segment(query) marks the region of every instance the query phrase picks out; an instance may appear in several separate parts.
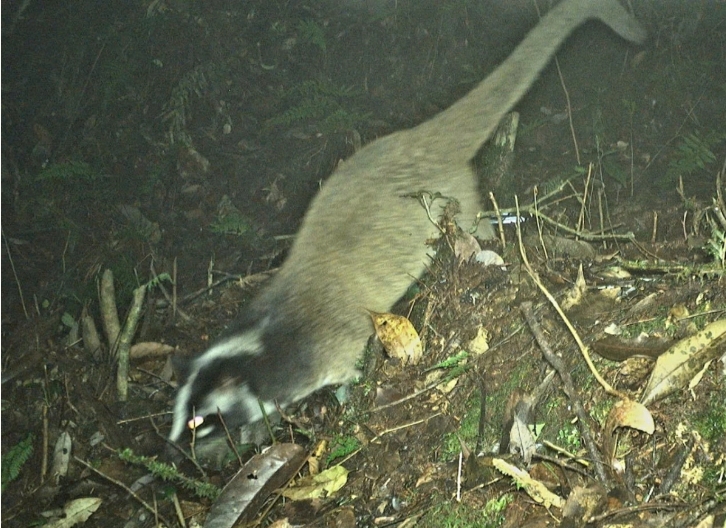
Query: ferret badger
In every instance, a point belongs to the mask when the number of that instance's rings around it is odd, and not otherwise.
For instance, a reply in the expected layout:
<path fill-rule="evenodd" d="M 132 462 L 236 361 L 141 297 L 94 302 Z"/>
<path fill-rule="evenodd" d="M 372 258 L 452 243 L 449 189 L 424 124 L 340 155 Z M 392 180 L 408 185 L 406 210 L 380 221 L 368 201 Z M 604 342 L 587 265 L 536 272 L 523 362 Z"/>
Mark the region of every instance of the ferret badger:
<path fill-rule="evenodd" d="M 641 43 L 647 34 L 616 0 L 565 0 L 556 6 L 535 26 L 509 57 L 465 97 L 423 124 L 373 141 L 340 165 L 313 200 L 285 263 L 260 295 L 247 307 L 236 328 L 199 355 L 187 361 L 175 402 L 173 422 L 169 438 L 173 442 L 191 439 L 187 429 L 194 428 L 196 455 L 217 449 L 226 437 L 225 427 L 232 433 L 262 419 L 261 405 L 270 414 L 327 385 L 345 383 L 357 375 L 355 364 L 373 330 L 366 311 L 387 312 L 425 268 L 428 250 L 425 241 L 437 232 L 416 195 L 426 191 L 456 199 L 460 207 L 459 224 L 468 228 L 474 224 L 479 207 L 477 183 L 469 163 L 503 117 L 526 92 L 566 37 L 588 18 L 600 19 L 626 40 Z M 486 239 L 495 236 L 491 225 L 479 225 L 478 235 Z"/>

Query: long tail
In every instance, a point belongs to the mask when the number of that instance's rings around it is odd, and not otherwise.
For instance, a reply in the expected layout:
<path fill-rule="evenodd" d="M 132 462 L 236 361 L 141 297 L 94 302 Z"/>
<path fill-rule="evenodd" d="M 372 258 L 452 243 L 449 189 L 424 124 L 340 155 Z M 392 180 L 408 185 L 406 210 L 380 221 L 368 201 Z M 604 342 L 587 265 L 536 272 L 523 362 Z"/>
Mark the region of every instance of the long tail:
<path fill-rule="evenodd" d="M 417 145 L 455 161 L 469 161 L 491 135 L 501 119 L 519 100 L 528 90 L 559 47 L 574 29 L 588 19 L 600 19 L 622 37 L 637 44 L 643 42 L 647 35 L 641 25 L 615 0 L 565 0 L 552 9 L 527 35 L 509 57 L 475 88 L 468 94 L 444 111 L 414 129 L 415 133 L 421 135 Z M 453 135 L 442 131 L 457 131 Z"/>

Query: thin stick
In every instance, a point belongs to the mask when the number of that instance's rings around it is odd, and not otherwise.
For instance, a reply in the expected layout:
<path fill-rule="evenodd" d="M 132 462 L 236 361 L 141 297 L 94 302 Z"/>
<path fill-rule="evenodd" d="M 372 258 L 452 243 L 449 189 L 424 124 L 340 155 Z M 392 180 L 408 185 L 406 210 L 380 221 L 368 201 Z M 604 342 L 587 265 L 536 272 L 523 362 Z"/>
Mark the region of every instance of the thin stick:
<path fill-rule="evenodd" d="M 129 357 L 131 342 L 136 331 L 144 300 L 147 286 L 143 285 L 134 289 L 132 303 L 123 329 L 119 336 L 119 340 L 117 352 L 118 359 L 117 374 L 117 393 L 118 401 L 127 401 L 128 395 L 128 385 Z"/>
<path fill-rule="evenodd" d="M 162 516 L 157 510 L 147 503 L 131 489 L 122 482 L 117 480 L 110 476 L 102 472 L 78 457 L 74 455 L 74 459 L 79 463 L 94 473 L 95 473 L 104 479 L 116 485 L 125 491 L 130 495 L 154 516 L 159 518 L 167 526 L 171 526 L 171 523 Z"/>
<path fill-rule="evenodd" d="M 555 56 L 554 60 L 558 73 L 558 74 L 563 91 L 566 98 L 568 119 L 576 155 L 577 164 L 580 165 L 581 161 L 579 149 L 576 134 L 572 117 L 572 108 L 569 94 L 560 67 L 557 57 Z"/>
<path fill-rule="evenodd" d="M 172 274 L 172 319 L 175 320 L 177 311 L 177 270 L 178 272 L 177 265 L 177 257 L 174 257 L 173 263 Z"/>
<path fill-rule="evenodd" d="M 42 455 L 41 472 L 41 483 L 44 482 L 47 475 L 48 465 L 48 445 L 49 441 L 48 420 L 48 407 L 45 403 L 42 410 L 43 424 L 43 438 L 42 443 L 43 451 Z"/>
<path fill-rule="evenodd" d="M 585 230 L 585 220 L 587 204 L 589 189 L 590 191 L 591 180 L 593 169 L 593 165 L 591 162 L 588 166 L 588 173 L 585 182 L 585 187 L 583 193 L 583 197 L 581 203 L 581 208 L 580 213 L 577 224 L 577 228 L 580 230 Z"/>
<path fill-rule="evenodd" d="M 26 319 L 30 319 L 25 303 L 22 289 L 14 264 L 7 239 L 7 238 L 4 234 L 4 229 L 2 232 L 2 237 L 5 244 L 6 249 L 14 278 L 17 286 L 22 306 Z"/>
<path fill-rule="evenodd" d="M 623 399 L 627 399 L 627 397 L 612 387 L 600 374 L 594 364 L 587 348 L 584 344 L 577 331 L 564 313 L 558 302 L 541 281 L 529 262 L 527 254 L 522 239 L 520 225 L 517 223 L 517 233 L 520 252 L 526 271 L 557 312 L 561 319 L 565 324 L 576 342 L 585 361 L 592 374 L 608 394 L 616 396 Z M 518 201 L 515 194 L 515 201 L 518 206 Z"/>
<path fill-rule="evenodd" d="M 551 347 L 534 315 L 531 302 L 524 302 L 520 307 L 534 337 L 547 361 L 557 372 L 563 383 L 563 389 L 569 398 L 578 421 L 578 427 L 584 443 L 593 462 L 598 477 L 602 483 L 607 483 L 609 480 L 601 454 L 598 450 L 590 430 L 588 415 L 576 390 L 569 370 L 560 356 L 554 353 Z"/>

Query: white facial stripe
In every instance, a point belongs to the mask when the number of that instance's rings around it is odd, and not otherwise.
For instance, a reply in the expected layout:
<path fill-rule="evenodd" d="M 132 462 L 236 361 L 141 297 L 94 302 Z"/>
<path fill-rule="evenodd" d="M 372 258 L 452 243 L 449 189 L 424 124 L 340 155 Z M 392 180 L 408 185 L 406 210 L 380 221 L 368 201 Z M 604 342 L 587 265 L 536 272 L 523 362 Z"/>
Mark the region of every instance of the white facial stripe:
<path fill-rule="evenodd" d="M 208 349 L 202 354 L 195 358 L 193 362 L 194 367 L 198 372 L 204 365 L 214 361 L 214 360 L 247 355 L 252 356 L 259 355 L 263 350 L 263 345 L 261 340 L 262 334 L 262 330 L 258 328 L 246 330 L 243 334 L 236 334 L 222 341 L 217 343 Z"/>
<path fill-rule="evenodd" d="M 192 388 L 196 379 L 209 364 L 219 359 L 260 355 L 263 351 L 262 337 L 264 328 L 268 322 L 268 318 L 264 318 L 257 326 L 248 329 L 241 333 L 233 335 L 215 344 L 192 361 L 190 371 L 184 385 L 179 388 L 176 396 L 172 428 L 169 437 L 172 441 L 178 441 L 187 428 L 187 424 L 192 417 L 189 409 Z M 194 413 L 204 416 L 211 414 L 216 414 L 218 410 L 225 414 L 238 405 L 247 413 L 248 421 L 252 422 L 258 420 L 262 416 L 256 399 L 250 392 L 246 385 L 239 386 L 216 388 L 204 396 L 199 404 L 201 408 L 195 408 Z M 268 409 L 268 403 L 264 407 Z"/>
<path fill-rule="evenodd" d="M 191 376 L 185 385 L 178 390 L 175 402 L 172 428 L 169 437 L 173 442 L 177 442 L 186 428 L 186 424 L 189 419 L 187 408 L 189 404 L 189 400 L 191 395 L 191 389 L 194 377 L 196 376 L 196 371 L 193 376 Z"/>

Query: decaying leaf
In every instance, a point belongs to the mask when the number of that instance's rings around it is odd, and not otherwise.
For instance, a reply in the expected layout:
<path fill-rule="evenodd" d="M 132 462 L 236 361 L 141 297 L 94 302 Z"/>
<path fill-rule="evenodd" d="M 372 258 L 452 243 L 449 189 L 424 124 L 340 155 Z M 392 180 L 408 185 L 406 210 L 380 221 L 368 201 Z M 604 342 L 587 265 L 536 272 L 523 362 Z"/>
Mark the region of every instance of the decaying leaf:
<path fill-rule="evenodd" d="M 528 473 L 514 466 L 499 458 L 494 458 L 492 462 L 495 468 L 502 473 L 513 478 L 516 485 L 524 489 L 527 493 L 534 501 L 547 507 L 553 506 L 561 509 L 565 504 L 565 500 L 553 493 L 541 482 L 531 478 Z"/>
<path fill-rule="evenodd" d="M 616 361 L 621 362 L 633 357 L 646 357 L 652 359 L 656 359 L 666 351 L 672 342 L 658 337 L 651 337 L 646 335 L 642 335 L 634 339 L 626 339 L 613 336 L 609 336 L 595 341 L 592 345 L 592 350 L 602 357 L 612 361 Z"/>
<path fill-rule="evenodd" d="M 474 354 L 479 355 L 484 353 L 489 350 L 489 346 L 488 342 L 489 336 L 488 331 L 482 326 L 477 327 L 477 334 L 467 345 L 468 350 Z"/>
<path fill-rule="evenodd" d="M 409 364 L 414 365 L 419 362 L 423 354 L 421 341 L 419 336 L 412 324 L 406 317 L 388 313 L 369 312 L 373 322 L 376 334 L 380 340 L 389 356 L 399 359 L 404 365 Z"/>
<path fill-rule="evenodd" d="M 308 468 L 311 475 L 317 474 L 320 470 L 321 458 L 327 449 L 328 445 L 327 441 L 323 440 L 318 443 L 313 451 L 308 458 Z"/>
<path fill-rule="evenodd" d="M 56 442 L 53 453 L 53 459 L 51 469 L 51 474 L 56 481 L 61 477 L 67 477 L 72 447 L 72 439 L 69 433 L 65 431 L 63 431 Z"/>
<path fill-rule="evenodd" d="M 639 430 L 649 434 L 653 434 L 655 427 L 653 418 L 651 414 L 644 405 L 632 400 L 619 400 L 613 407 L 610 412 L 606 421 L 605 430 L 605 434 L 609 436 L 613 434 L 615 430 L 620 427 L 627 427 Z"/>
<path fill-rule="evenodd" d="M 86 497 L 73 500 L 66 504 L 63 509 L 64 517 L 44 525 L 48 528 L 70 528 L 76 525 L 86 522 L 89 518 L 100 506 L 102 502 L 101 498 Z"/>
<path fill-rule="evenodd" d="M 587 292 L 587 285 L 584 276 L 582 263 L 580 264 L 576 281 L 572 288 L 567 293 L 564 298 L 560 303 L 561 308 L 566 311 L 579 304 L 585 296 Z"/>
<path fill-rule="evenodd" d="M 283 496 L 291 500 L 301 500 L 321 498 L 329 496 L 343 487 L 347 483 L 348 470 L 342 466 L 338 465 L 330 468 L 320 473 L 303 478 L 296 482 L 294 486 L 289 487 L 283 491 Z"/>
<path fill-rule="evenodd" d="M 174 347 L 163 343 L 155 342 L 140 342 L 131 346 L 129 356 L 133 359 L 137 359 L 149 357 L 162 357 L 167 356 L 174 352 L 175 348 Z"/>
<path fill-rule="evenodd" d="M 229 528 L 240 520 L 250 521 L 256 514 L 259 508 L 273 491 L 281 487 L 287 482 L 298 472 L 306 457 L 306 452 L 300 445 L 288 443 L 273 445 L 250 459 L 225 487 L 222 493 L 212 507 L 205 523 L 205 528 Z"/>
<path fill-rule="evenodd" d="M 682 340 L 677 343 L 659 357 L 640 402 L 646 405 L 658 400 L 678 390 L 684 389 L 688 386 L 689 382 L 702 368 L 709 361 L 713 359 L 723 352 L 726 347 L 726 319 L 721 319 L 710 324 L 701 331 L 692 336 Z"/>
<path fill-rule="evenodd" d="M 468 261 L 475 255 L 481 251 L 481 248 L 478 242 L 474 237 L 474 236 L 466 232 L 464 232 L 459 234 L 456 239 L 454 245 L 454 253 L 459 261 Z"/>

